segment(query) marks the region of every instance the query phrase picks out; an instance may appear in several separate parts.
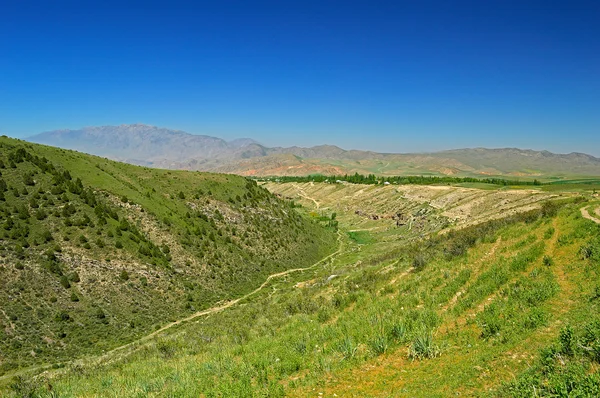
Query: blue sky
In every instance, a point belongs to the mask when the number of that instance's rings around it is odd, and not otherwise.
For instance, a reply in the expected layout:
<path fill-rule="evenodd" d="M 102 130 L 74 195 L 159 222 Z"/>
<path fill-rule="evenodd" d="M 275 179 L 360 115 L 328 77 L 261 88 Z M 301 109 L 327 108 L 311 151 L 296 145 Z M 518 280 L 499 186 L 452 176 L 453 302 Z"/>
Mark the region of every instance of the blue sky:
<path fill-rule="evenodd" d="M 600 156 L 600 2 L 596 1 L 345 1 L 312 1 L 114 2 L 6 1 L 0 9 L 0 133 L 22 138 L 43 131 L 86 126 L 144 123 L 226 138 L 252 137 L 269 146 L 335 144 L 342 147 L 392 152 L 428 151 L 475 146 L 545 149 L 560 153 L 578 151 Z"/>

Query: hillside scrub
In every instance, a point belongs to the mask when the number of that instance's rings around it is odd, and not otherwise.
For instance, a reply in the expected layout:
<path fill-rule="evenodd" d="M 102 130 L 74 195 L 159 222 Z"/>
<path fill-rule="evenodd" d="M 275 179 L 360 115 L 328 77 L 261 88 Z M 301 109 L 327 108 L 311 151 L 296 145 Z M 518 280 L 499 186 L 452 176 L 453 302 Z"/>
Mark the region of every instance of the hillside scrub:
<path fill-rule="evenodd" d="M 34 364 L 55 363 L 106 350 L 139 337 L 167 322 L 209 307 L 218 301 L 241 296 L 262 283 L 268 275 L 283 270 L 312 264 L 334 250 L 335 233 L 292 209 L 291 203 L 277 198 L 254 182 L 241 177 L 146 169 L 73 152 L 2 138 L 0 142 L 0 159 L 7 167 L 0 170 L 0 349 L 0 374 Z M 171 200 L 168 192 L 180 192 Z M 99 310 L 105 315 L 101 319 L 95 315 Z"/>

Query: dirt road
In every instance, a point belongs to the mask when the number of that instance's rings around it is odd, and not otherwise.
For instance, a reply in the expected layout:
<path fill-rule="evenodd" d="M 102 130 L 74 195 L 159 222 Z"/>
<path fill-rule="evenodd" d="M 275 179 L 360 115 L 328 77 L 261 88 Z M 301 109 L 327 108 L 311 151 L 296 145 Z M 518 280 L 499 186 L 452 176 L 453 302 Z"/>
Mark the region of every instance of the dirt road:
<path fill-rule="evenodd" d="M 583 217 L 587 219 L 595 222 L 599 224 L 600 224 L 600 219 L 595 217 L 595 216 L 590 214 L 588 211 L 588 207 L 583 207 L 580 209 Z M 599 207 L 595 209 L 595 214 L 597 214 L 600 218 L 600 207 Z"/>

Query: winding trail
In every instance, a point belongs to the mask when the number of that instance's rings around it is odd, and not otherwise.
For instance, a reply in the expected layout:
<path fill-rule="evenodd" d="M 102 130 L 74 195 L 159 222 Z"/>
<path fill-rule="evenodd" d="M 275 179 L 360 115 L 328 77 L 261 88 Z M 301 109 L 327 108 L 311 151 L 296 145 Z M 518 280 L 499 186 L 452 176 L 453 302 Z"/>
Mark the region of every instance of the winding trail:
<path fill-rule="evenodd" d="M 588 207 L 586 206 L 587 207 L 582 207 L 580 210 L 583 217 L 596 223 L 600 224 L 600 219 L 595 217 L 595 216 L 590 214 L 588 211 Z M 599 216 L 600 218 L 600 207 L 599 207 L 595 209 L 595 214 Z"/>
<path fill-rule="evenodd" d="M 309 270 L 331 259 L 341 253 L 343 244 L 341 238 L 343 237 L 338 229 L 338 249 L 332 253 L 308 267 L 291 269 L 270 275 L 267 278 L 259 287 L 243 296 L 220 305 L 212 307 L 208 309 L 197 312 L 185 318 L 170 323 L 139 339 L 122 346 L 113 349 L 102 355 L 107 356 L 111 354 L 137 344 L 144 342 L 173 327 L 195 319 L 199 317 L 222 311 L 231 307 L 257 293 L 266 287 L 271 280 L 293 273 Z"/>
<path fill-rule="evenodd" d="M 293 186 L 297 189 L 299 196 L 300 196 L 308 200 L 309 200 L 313 201 L 317 209 L 321 208 L 320 207 L 320 203 L 315 199 L 307 195 L 303 189 L 301 187 L 294 183 Z"/>
<path fill-rule="evenodd" d="M 327 262 L 340 254 L 343 250 L 342 232 L 337 231 L 338 236 L 337 240 L 338 244 L 337 250 L 322 259 L 307 267 L 291 269 L 273 274 L 269 275 L 265 281 L 258 287 L 254 290 L 236 299 L 227 302 L 195 313 L 185 318 L 170 323 L 151 333 L 129 343 L 112 349 L 100 355 L 84 358 L 77 359 L 63 363 L 63 365 L 81 363 L 97 365 L 102 363 L 117 353 L 131 347 L 139 348 L 146 342 L 166 331 L 176 326 L 193 320 L 197 318 L 219 312 L 231 307 L 257 293 L 262 290 L 274 279 L 282 277 L 292 273 L 306 271 L 314 268 L 323 263 Z M 0 376 L 0 381 L 6 380 L 20 374 L 29 373 L 35 373 L 42 370 L 50 369 L 53 365 L 45 364 L 24 369 L 16 373 L 10 373 Z"/>

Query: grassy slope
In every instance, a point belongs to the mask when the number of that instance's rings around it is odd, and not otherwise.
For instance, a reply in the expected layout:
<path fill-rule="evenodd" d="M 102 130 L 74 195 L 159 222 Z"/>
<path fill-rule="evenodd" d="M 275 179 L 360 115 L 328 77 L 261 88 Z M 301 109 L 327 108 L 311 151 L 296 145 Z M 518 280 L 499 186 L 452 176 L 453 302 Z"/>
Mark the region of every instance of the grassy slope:
<path fill-rule="evenodd" d="M 141 336 L 166 323 L 212 305 L 217 301 L 243 295 L 262 283 L 268 275 L 285 269 L 310 265 L 333 250 L 335 234 L 297 214 L 286 201 L 278 199 L 252 182 L 237 176 L 149 169 L 128 165 L 74 152 L 0 138 L 0 187 L 4 186 L 0 201 L 0 374 L 33 364 L 58 363 L 84 354 L 97 353 Z M 64 171 L 70 172 L 70 179 L 64 178 Z"/>
<path fill-rule="evenodd" d="M 469 228 L 418 244 L 405 244 L 420 233 L 400 228 L 404 240 L 391 239 L 392 232 L 378 229 L 351 236 L 344 240 L 343 253 L 329 264 L 277 281 L 242 305 L 167 332 L 126 359 L 95 370 L 85 366 L 68 370 L 68 375 L 47 380 L 59 396 L 197 396 L 202 393 L 208 396 L 306 396 L 324 392 L 326 396 L 445 396 L 457 392 L 468 395 L 489 393 L 535 363 L 539 349 L 551 345 L 567 323 L 579 330 L 598 312 L 598 274 L 600 264 L 598 254 L 581 256 L 581 247 L 591 247 L 592 253 L 600 253 L 599 226 L 581 217 L 578 203 L 566 206 L 556 217 L 540 215 L 539 211 L 504 222 Z M 36 382 L 16 384 L 22 391 L 35 387 Z M 341 223 L 353 218 L 338 214 Z M 562 358 L 556 355 L 555 361 L 559 369 Z M 533 393 L 525 389 L 523 395 Z"/>

